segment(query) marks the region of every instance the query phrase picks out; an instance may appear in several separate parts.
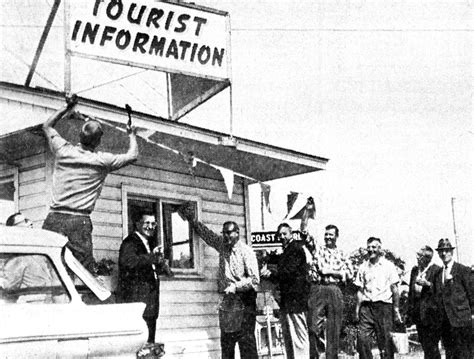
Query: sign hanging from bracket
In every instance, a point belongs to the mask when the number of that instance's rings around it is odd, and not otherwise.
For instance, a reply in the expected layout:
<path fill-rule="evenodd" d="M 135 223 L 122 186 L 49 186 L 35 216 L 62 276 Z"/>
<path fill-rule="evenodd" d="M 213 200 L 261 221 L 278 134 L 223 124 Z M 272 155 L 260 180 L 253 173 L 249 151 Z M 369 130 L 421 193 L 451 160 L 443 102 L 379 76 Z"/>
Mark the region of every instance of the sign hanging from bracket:
<path fill-rule="evenodd" d="M 112 0 L 74 1 L 68 0 L 66 15 L 68 16 L 67 49 L 71 55 L 98 59 L 116 63 L 218 80 L 230 79 L 230 47 L 229 14 L 225 12 L 184 3 L 173 3 L 164 1 L 128 0 Z"/>
<path fill-rule="evenodd" d="M 71 56 L 159 71 L 167 73 L 169 119 L 176 121 L 204 102 L 231 85 L 231 72 L 230 17 L 227 12 L 178 1 L 118 0 L 65 0 L 65 92 L 71 92 Z"/>

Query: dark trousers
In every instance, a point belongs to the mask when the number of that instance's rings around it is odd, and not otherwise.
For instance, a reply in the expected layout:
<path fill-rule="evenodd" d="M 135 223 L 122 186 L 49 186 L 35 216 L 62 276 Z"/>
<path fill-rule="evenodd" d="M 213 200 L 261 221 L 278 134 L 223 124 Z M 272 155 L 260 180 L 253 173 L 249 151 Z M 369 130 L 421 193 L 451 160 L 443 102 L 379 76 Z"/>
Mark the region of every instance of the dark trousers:
<path fill-rule="evenodd" d="M 42 228 L 48 230 L 62 234 L 68 238 L 67 246 L 82 265 L 92 273 L 95 273 L 95 262 L 93 256 L 92 233 L 93 227 L 89 216 L 85 215 L 76 215 L 54 212 L 50 212 L 47 216 L 43 224 Z"/>
<path fill-rule="evenodd" d="M 441 338 L 446 354 L 446 359 L 472 359 L 473 357 L 472 349 L 473 343 L 473 329 L 471 326 L 465 327 L 453 327 L 450 323 L 445 311 L 443 309 L 441 331 Z"/>
<path fill-rule="evenodd" d="M 337 359 L 338 355 L 340 334 L 341 330 L 344 304 L 343 303 L 343 296 L 341 290 L 335 285 L 326 285 L 312 284 L 310 290 L 310 296 L 308 302 L 308 326 L 310 346 L 310 358 L 319 358 L 321 348 L 318 349 L 318 343 L 321 343 L 322 325 L 326 316 L 326 359 Z"/>
<path fill-rule="evenodd" d="M 394 359 L 394 351 L 393 344 L 390 333 L 392 328 L 393 318 L 392 304 L 381 302 L 363 302 L 360 309 L 357 343 L 357 348 L 360 359 L 372 359 L 371 346 L 373 337 L 376 338 L 377 345 L 381 354 L 381 358 L 386 359 Z"/>
<path fill-rule="evenodd" d="M 440 333 L 440 329 L 438 326 L 426 325 L 421 323 L 417 323 L 416 326 L 419 340 L 423 350 L 425 359 L 440 359 L 441 357 L 439 349 Z"/>
<path fill-rule="evenodd" d="M 238 342 L 241 359 L 257 359 L 258 357 L 255 334 L 256 316 L 256 291 L 249 291 L 251 292 L 238 293 L 242 302 L 244 305 L 244 312 L 243 319 L 240 331 L 230 333 L 226 333 L 221 328 L 221 345 L 222 359 L 235 359 L 235 346 Z"/>

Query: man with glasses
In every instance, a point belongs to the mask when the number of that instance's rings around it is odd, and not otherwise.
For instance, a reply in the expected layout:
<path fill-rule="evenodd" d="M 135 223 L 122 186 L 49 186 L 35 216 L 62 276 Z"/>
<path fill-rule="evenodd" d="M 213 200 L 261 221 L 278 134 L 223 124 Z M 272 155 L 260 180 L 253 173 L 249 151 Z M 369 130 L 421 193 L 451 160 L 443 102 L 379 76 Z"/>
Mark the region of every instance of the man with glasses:
<path fill-rule="evenodd" d="M 148 338 L 147 343 L 155 343 L 156 323 L 159 313 L 159 299 L 160 285 L 159 274 L 168 272 L 166 265 L 160 250 L 157 246 L 155 233 L 157 225 L 155 214 L 144 212 L 139 214 L 135 220 L 135 231 L 124 239 L 121 245 L 119 253 L 119 271 L 118 298 L 120 302 L 142 302 L 146 303 L 143 317 L 148 327 Z"/>
<path fill-rule="evenodd" d="M 239 226 L 234 221 L 228 221 L 223 224 L 221 236 L 212 231 L 196 219 L 195 206 L 189 202 L 182 205 L 178 212 L 181 217 L 189 221 L 198 235 L 219 253 L 219 264 L 218 291 L 224 295 L 223 301 L 233 302 L 235 298 L 243 304 L 243 318 L 239 329 L 234 331 L 221 325 L 221 345 L 222 359 L 231 359 L 235 357 L 235 346 L 238 342 L 241 359 L 258 359 L 255 334 L 256 316 L 256 289 L 260 281 L 257 260 L 251 247 L 239 240 Z"/>
<path fill-rule="evenodd" d="M 417 253 L 417 265 L 413 267 L 410 277 L 408 300 L 408 320 L 416 325 L 419 340 L 422 346 L 424 353 L 426 359 L 441 359 L 438 343 L 440 339 L 440 334 L 439 311 L 437 307 L 434 291 L 434 279 L 435 275 L 441 268 L 432 262 L 434 250 L 428 246 L 423 246 Z"/>

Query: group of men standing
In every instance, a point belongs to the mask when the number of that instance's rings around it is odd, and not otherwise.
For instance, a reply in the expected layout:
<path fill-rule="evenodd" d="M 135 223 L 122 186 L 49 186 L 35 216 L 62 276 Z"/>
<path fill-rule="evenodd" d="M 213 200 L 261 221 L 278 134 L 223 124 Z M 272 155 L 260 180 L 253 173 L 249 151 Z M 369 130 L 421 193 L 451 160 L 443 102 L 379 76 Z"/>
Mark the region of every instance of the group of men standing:
<path fill-rule="evenodd" d="M 277 234 L 283 241 L 283 251 L 276 270 L 265 268 L 260 273 L 253 249 L 239 240 L 239 226 L 233 221 L 225 222 L 220 236 L 198 221 L 192 204 L 184 204 L 179 211 L 180 215 L 189 221 L 197 234 L 219 253 L 219 272 L 218 289 L 221 294 L 238 298 L 243 307 L 243 317 L 239 330 L 230 332 L 221 328 L 222 358 L 234 358 L 235 344 L 239 343 L 241 358 L 257 358 L 255 333 L 257 287 L 261 276 L 278 281 L 281 294 L 281 319 L 287 358 L 318 358 L 324 350 L 328 359 L 337 358 L 344 306 L 341 285 L 352 280 L 358 288 L 355 318 L 358 322 L 357 348 L 361 359 L 372 358 L 371 346 L 374 336 L 382 358 L 394 358 L 393 347 L 390 334 L 393 321 L 401 322 L 399 306 L 399 276 L 394 265 L 383 257 L 381 239 L 372 237 L 367 240 L 367 258 L 355 275 L 353 265 L 337 246 L 339 230 L 334 224 L 325 227 L 324 244 L 320 244 L 306 231 L 307 223 L 301 223 L 303 241 L 295 241 L 290 225 L 284 223 L 279 226 Z M 50 211 L 42 227 L 66 235 L 69 239 L 68 245 L 81 262 L 93 272 L 92 240 L 90 216 L 108 173 L 136 161 L 138 157 L 136 130 L 127 127 L 130 141 L 128 152 L 118 155 L 96 151 L 103 133 L 101 123 L 90 119 L 81 128 L 79 145 L 73 145 L 61 137 L 53 127 L 60 119 L 73 116 L 77 97 L 69 98 L 65 107 L 58 110 L 44 123 L 43 129 L 54 158 L 53 187 Z M 410 284 L 410 316 L 417 327 L 426 358 L 439 358 L 438 344 L 440 336 L 446 349 L 447 358 L 470 359 L 472 340 L 471 319 L 473 304 L 473 284 L 470 269 L 453 261 L 453 248 L 448 240 L 441 240 L 437 249 L 444 266 L 438 267 L 430 264 L 433 250 L 426 246 L 420 251 L 418 265 L 413 269 Z M 154 342 L 159 306 L 159 274 L 169 271 L 155 242 L 156 218 L 153 213 L 141 213 L 134 221 L 136 230 L 122 242 L 119 257 L 120 278 L 118 291 L 124 301 L 143 301 L 147 303 L 143 316 L 149 328 L 148 342 Z M 324 321 L 326 335 L 322 336 Z"/>
<path fill-rule="evenodd" d="M 324 351 L 327 359 L 338 358 L 340 336 L 344 305 L 340 285 L 352 280 L 358 288 L 354 320 L 358 323 L 357 350 L 361 359 L 372 358 L 372 343 L 374 338 L 382 358 L 394 358 L 394 345 L 391 335 L 393 323 L 401 323 L 399 286 L 400 277 L 394 264 L 385 258 L 380 238 L 370 237 L 367 241 L 367 258 L 360 266 L 356 272 L 351 263 L 336 246 L 340 231 L 333 224 L 325 228 L 324 245 L 320 244 L 302 228 L 303 242 L 293 239 L 291 227 L 284 223 L 277 228 L 277 235 L 282 239 L 283 251 L 276 270 L 263 269 L 261 277 L 277 279 L 281 293 L 280 316 L 287 358 L 319 358 Z M 432 263 L 433 250 L 425 245 L 417 254 L 418 264 L 411 272 L 408 307 L 408 319 L 416 325 L 418 334 L 426 359 L 440 359 L 439 342 L 443 342 L 447 359 L 472 359 L 472 345 L 473 341 L 472 322 L 474 291 L 473 275 L 471 269 L 453 261 L 453 247 L 448 239 L 441 239 L 437 249 L 443 268 Z M 325 318 L 325 333 L 323 341 L 323 322 Z"/>
<path fill-rule="evenodd" d="M 433 263 L 433 249 L 428 246 L 422 247 L 417 253 L 417 265 L 411 270 L 408 303 L 408 319 L 416 325 L 418 336 L 426 358 L 433 359 L 441 358 L 439 347 L 440 339 L 445 349 L 447 359 L 453 359 L 474 358 L 473 345 L 474 341 L 472 319 L 474 304 L 474 287 L 473 274 L 470 268 L 454 261 L 453 254 L 454 248 L 448 239 L 440 239 L 436 250 L 442 262 L 442 268 Z"/>
<path fill-rule="evenodd" d="M 296 241 L 291 234 L 290 225 L 282 224 L 278 227 L 277 235 L 283 239 L 283 251 L 275 273 L 264 271 L 261 276 L 277 278 L 281 294 L 281 320 L 286 352 L 289 358 L 319 358 L 324 351 L 327 359 L 333 359 L 338 357 L 343 317 L 344 304 L 341 286 L 354 278 L 354 269 L 352 263 L 336 245 L 340 230 L 334 224 L 325 227 L 324 244 L 321 244 L 305 231 L 306 225 L 302 224 L 302 233 L 303 241 Z M 354 282 L 359 287 L 355 317 L 359 323 L 358 350 L 360 358 L 371 358 L 371 337 L 376 336 L 378 346 L 383 358 L 393 358 L 390 342 L 390 333 L 393 315 L 400 321 L 398 286 L 399 278 L 394 265 L 383 257 L 380 239 L 372 237 L 367 242 L 368 259 L 360 267 Z M 285 301 L 289 298 L 298 298 L 302 305 L 297 308 L 288 307 Z M 299 263 L 293 269 L 288 263 Z"/>

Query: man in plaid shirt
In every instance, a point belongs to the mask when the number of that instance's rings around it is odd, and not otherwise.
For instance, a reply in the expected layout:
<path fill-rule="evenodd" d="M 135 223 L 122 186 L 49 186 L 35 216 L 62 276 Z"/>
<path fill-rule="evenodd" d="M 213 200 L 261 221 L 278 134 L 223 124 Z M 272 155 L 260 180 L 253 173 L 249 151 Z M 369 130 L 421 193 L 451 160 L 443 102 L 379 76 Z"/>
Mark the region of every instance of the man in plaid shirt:
<path fill-rule="evenodd" d="M 306 235 L 306 242 L 312 256 L 309 272 L 310 286 L 310 294 L 308 304 L 308 324 L 310 344 L 310 358 L 319 358 L 320 351 L 322 351 L 321 344 L 322 325 L 325 316 L 326 318 L 326 359 L 335 359 L 338 357 L 339 345 L 339 340 L 343 316 L 343 296 L 341 291 L 339 285 L 353 278 L 353 272 L 352 265 L 348 259 L 344 255 L 342 251 L 337 248 L 336 244 L 339 234 L 338 228 L 334 225 L 329 225 L 325 227 L 324 246 L 315 241 L 311 235 Z"/>

